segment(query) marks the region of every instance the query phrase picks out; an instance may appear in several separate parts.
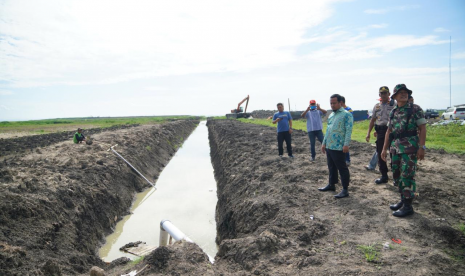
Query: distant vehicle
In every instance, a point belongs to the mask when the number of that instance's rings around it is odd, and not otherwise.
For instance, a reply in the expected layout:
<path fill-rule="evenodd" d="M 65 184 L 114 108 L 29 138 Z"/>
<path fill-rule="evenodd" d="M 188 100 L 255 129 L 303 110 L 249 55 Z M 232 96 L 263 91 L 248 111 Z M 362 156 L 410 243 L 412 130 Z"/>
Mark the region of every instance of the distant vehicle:
<path fill-rule="evenodd" d="M 465 106 L 456 106 L 448 108 L 444 113 L 443 113 L 441 118 L 444 120 L 451 119 L 449 120 L 465 119 Z"/>
<path fill-rule="evenodd" d="M 231 110 L 231 113 L 240 113 L 244 112 L 243 108 L 240 106 L 245 102 L 246 102 L 245 113 L 247 112 L 247 108 L 249 100 L 249 95 L 240 102 L 239 103 L 236 109 Z"/>
<path fill-rule="evenodd" d="M 439 117 L 439 114 L 437 110 L 433 109 L 426 109 L 425 114 L 425 118 L 427 119 L 431 118 L 435 118 Z"/>

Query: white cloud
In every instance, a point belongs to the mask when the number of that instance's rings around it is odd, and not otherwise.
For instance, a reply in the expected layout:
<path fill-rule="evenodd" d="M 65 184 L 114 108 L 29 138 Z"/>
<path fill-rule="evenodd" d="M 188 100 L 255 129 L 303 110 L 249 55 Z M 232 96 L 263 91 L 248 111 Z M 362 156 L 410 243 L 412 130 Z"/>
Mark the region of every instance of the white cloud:
<path fill-rule="evenodd" d="M 327 32 L 333 32 L 338 31 L 344 29 L 344 26 L 337 26 L 329 28 L 328 27 Z"/>
<path fill-rule="evenodd" d="M 435 28 L 434 31 L 435 32 L 441 33 L 446 32 L 450 32 L 450 30 L 443 28 L 437 27 L 439 28 Z"/>
<path fill-rule="evenodd" d="M 0 96 L 13 95 L 13 92 L 12 91 L 4 90 L 0 90 Z"/>
<path fill-rule="evenodd" d="M 319 24 L 331 15 L 330 1 L 294 1 L 290 3 L 274 0 L 221 2 L 210 0 L 186 1 L 97 1 L 18 1 L 5 2 L 2 7 L 0 26 L 3 38 L 0 42 L 0 58 L 2 62 L 0 69 L 0 79 L 10 82 L 12 86 L 21 87 L 46 86 L 51 85 L 107 84 L 148 77 L 208 72 L 240 71 L 280 64 L 295 60 L 292 48 L 302 43 L 305 30 Z"/>
<path fill-rule="evenodd" d="M 384 14 L 388 12 L 390 10 L 386 9 L 370 9 L 363 11 L 368 14 Z"/>
<path fill-rule="evenodd" d="M 452 58 L 457 59 L 465 59 L 465 52 L 461 52 L 457 53 L 456 52 L 453 56 L 452 54 Z"/>
<path fill-rule="evenodd" d="M 378 29 L 383 28 L 387 28 L 388 26 L 389 25 L 384 23 L 382 24 L 374 24 L 369 26 L 369 28 Z"/>
<path fill-rule="evenodd" d="M 407 10 L 416 9 L 420 7 L 416 5 L 408 5 L 406 6 L 402 6 L 392 7 L 380 9 L 370 9 L 364 10 L 364 13 L 371 14 L 385 14 L 390 12 L 401 11 L 405 11 Z"/>
<path fill-rule="evenodd" d="M 428 36 L 418 37 L 410 35 L 389 35 L 376 38 L 368 38 L 368 34 L 363 32 L 358 35 L 351 37 L 344 34 L 338 42 L 334 42 L 331 46 L 310 53 L 307 57 L 312 60 L 323 62 L 336 62 L 346 60 L 356 60 L 380 57 L 384 54 L 399 49 L 418 46 L 431 45 L 435 45 L 449 43 L 447 40 L 438 40 L 436 36 Z M 311 38 L 315 40 L 319 38 Z"/>
<path fill-rule="evenodd" d="M 9 111 L 13 109 L 8 106 L 4 105 L 0 105 L 0 110 L 2 110 Z"/>
<path fill-rule="evenodd" d="M 149 91 L 169 91 L 170 89 L 166 87 L 156 86 L 152 86 L 148 87 L 145 87 L 144 90 Z"/>

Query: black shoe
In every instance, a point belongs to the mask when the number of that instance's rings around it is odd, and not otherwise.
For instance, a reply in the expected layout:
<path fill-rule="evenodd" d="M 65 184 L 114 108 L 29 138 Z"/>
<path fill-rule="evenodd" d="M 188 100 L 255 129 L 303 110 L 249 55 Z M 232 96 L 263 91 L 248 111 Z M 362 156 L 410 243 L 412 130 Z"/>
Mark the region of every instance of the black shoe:
<path fill-rule="evenodd" d="M 411 204 L 413 200 L 414 199 L 405 199 L 404 202 L 404 204 L 402 208 L 394 212 L 393 213 L 394 216 L 399 217 L 405 217 L 413 214 L 414 212 L 413 208 Z"/>
<path fill-rule="evenodd" d="M 338 194 L 333 197 L 337 198 L 341 198 L 348 197 L 349 195 L 347 187 L 346 189 L 342 189 L 342 191 Z"/>
<path fill-rule="evenodd" d="M 378 184 L 388 183 L 388 176 L 383 176 L 380 178 L 375 180 L 375 183 Z"/>
<path fill-rule="evenodd" d="M 390 205 L 390 209 L 394 211 L 396 211 L 403 207 L 404 203 L 402 200 L 396 204 L 392 205 Z"/>
<path fill-rule="evenodd" d="M 327 186 L 320 188 L 317 189 L 320 191 L 335 191 L 335 185 L 333 184 L 328 184 Z"/>

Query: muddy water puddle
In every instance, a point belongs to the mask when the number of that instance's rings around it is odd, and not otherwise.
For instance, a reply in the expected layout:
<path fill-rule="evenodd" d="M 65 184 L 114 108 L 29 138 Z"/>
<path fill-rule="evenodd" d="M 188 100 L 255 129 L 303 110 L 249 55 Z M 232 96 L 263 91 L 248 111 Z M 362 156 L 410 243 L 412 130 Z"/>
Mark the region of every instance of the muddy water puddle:
<path fill-rule="evenodd" d="M 105 261 L 109 262 L 120 257 L 137 258 L 137 256 L 119 251 L 119 248 L 130 242 L 142 241 L 150 245 L 158 245 L 160 229 L 160 220 L 168 219 L 204 250 L 209 255 L 215 257 L 217 250 L 215 242 L 216 233 L 215 210 L 217 201 L 215 181 L 210 156 L 207 124 L 203 120 L 185 142 L 161 173 L 156 183 L 156 191 L 152 188 L 136 195 L 136 199 L 131 209 L 131 213 L 118 223 L 114 232 L 106 238 L 106 243 L 99 251 L 100 257 Z M 124 158 L 130 159 L 128 155 Z"/>

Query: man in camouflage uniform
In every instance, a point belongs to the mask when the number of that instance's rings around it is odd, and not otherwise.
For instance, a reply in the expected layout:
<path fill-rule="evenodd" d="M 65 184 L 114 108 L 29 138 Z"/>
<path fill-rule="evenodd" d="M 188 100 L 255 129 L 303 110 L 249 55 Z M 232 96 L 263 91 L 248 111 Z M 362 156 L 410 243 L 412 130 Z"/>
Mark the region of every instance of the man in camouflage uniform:
<path fill-rule="evenodd" d="M 414 213 L 412 204 L 416 191 L 416 184 L 414 178 L 417 164 L 417 160 L 423 160 L 425 155 L 426 125 L 426 121 L 423 110 L 417 105 L 408 102 L 409 97 L 413 92 L 407 88 L 405 84 L 397 84 L 391 97 L 397 101 L 397 106 L 391 111 L 384 146 L 381 155 L 382 159 L 386 161 L 387 151 L 390 145 L 390 152 L 392 155 L 392 165 L 393 177 L 399 188 L 401 199 L 402 200 L 398 203 L 389 207 L 394 210 L 393 215 L 397 217 L 404 217 Z"/>

